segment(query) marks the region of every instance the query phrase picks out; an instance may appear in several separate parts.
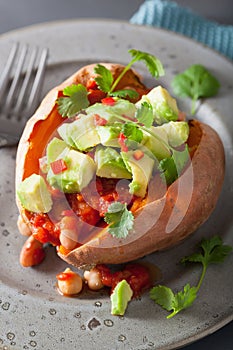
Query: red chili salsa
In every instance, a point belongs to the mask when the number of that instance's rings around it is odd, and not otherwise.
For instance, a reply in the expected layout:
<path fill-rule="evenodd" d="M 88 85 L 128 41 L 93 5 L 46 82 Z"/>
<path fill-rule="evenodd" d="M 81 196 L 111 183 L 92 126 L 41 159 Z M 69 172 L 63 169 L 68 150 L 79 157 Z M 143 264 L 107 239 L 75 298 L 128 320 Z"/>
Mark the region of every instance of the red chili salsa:
<path fill-rule="evenodd" d="M 113 291 L 117 284 L 124 279 L 128 282 L 130 286 L 133 291 L 133 297 L 139 297 L 142 292 L 147 289 L 151 287 L 152 283 L 149 270 L 148 268 L 138 263 L 128 263 L 121 271 L 112 272 L 108 266 L 104 265 L 97 265 L 96 268 L 100 273 L 101 277 L 101 281 L 103 285 L 111 288 L 111 291 Z"/>
<path fill-rule="evenodd" d="M 67 194 L 62 193 L 58 190 L 52 188 L 51 192 L 53 201 L 53 208 L 51 212 L 47 214 L 43 213 L 30 213 L 29 220 L 32 228 L 32 232 L 35 238 L 42 243 L 50 243 L 56 246 L 60 246 L 60 242 L 59 238 L 61 230 L 61 225 L 65 223 L 66 228 L 78 230 L 78 237 L 77 247 L 81 245 L 83 241 L 86 241 L 91 230 L 96 226 L 104 226 L 105 224 L 103 218 L 110 204 L 115 201 L 119 201 L 127 204 L 130 209 L 133 203 L 139 199 L 129 193 L 127 180 L 99 178 L 97 176 L 81 193 Z M 69 253 L 66 250 L 61 248 L 63 253 Z"/>

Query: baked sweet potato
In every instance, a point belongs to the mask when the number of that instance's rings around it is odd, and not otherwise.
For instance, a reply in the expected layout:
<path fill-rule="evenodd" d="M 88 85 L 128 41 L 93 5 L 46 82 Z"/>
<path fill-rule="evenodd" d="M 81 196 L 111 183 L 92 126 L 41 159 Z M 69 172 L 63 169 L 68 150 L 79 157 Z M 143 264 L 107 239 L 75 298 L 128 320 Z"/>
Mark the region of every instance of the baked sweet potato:
<path fill-rule="evenodd" d="M 190 161 L 178 179 L 167 187 L 161 179 L 159 173 L 154 176 L 152 185 L 145 198 L 135 200 L 131 208 L 135 218 L 133 230 L 126 238 L 116 238 L 109 234 L 108 228 L 100 224 L 94 226 L 82 243 L 73 249 L 63 249 L 55 240 L 51 243 L 58 246 L 58 255 L 69 264 L 85 268 L 102 263 L 114 264 L 127 262 L 141 257 L 147 254 L 173 246 L 177 244 L 193 232 L 208 219 L 216 204 L 220 193 L 224 177 L 224 152 L 222 143 L 218 135 L 211 127 L 196 120 L 190 120 L 189 125 L 190 131 L 187 143 L 190 151 Z M 64 120 L 59 113 L 56 101 L 66 86 L 79 83 L 87 86 L 95 76 L 93 64 L 81 69 L 60 85 L 51 90 L 44 99 L 34 115 L 27 123 L 18 147 L 16 165 L 16 189 L 24 179 L 35 173 L 40 173 L 39 160 L 43 155 L 47 145 L 58 126 L 62 124 Z M 139 76 L 133 70 L 129 70 L 121 80 L 117 87 L 119 89 L 130 88 L 134 89 L 141 95 L 146 94 L 148 89 L 141 81 Z M 32 214 L 24 208 L 17 196 L 16 200 L 21 218 L 30 230 L 35 233 L 31 220 Z M 117 64 L 104 64 L 113 74 L 115 80 L 124 67 Z"/>

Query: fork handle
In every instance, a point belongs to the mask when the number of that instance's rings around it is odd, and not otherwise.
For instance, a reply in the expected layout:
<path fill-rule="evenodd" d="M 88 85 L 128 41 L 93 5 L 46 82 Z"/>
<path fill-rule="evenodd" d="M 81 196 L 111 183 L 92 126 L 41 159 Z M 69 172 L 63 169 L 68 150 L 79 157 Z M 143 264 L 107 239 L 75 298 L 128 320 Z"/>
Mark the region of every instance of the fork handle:
<path fill-rule="evenodd" d="M 17 136 L 8 135 L 8 134 L 0 132 L 0 148 L 6 147 L 9 146 L 16 146 L 19 140 Z"/>

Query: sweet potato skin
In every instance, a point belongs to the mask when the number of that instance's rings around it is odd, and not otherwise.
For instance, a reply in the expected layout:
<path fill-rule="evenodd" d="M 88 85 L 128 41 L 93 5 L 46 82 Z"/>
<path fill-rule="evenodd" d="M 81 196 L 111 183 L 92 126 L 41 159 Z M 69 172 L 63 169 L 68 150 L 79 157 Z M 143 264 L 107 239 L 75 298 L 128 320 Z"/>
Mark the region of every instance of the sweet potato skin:
<path fill-rule="evenodd" d="M 92 264 L 109 263 L 113 264 L 122 263 L 137 259 L 153 252 L 166 249 L 176 245 L 191 234 L 207 220 L 214 209 L 220 193 L 224 177 L 224 152 L 222 143 L 217 134 L 211 127 L 195 120 L 190 123 L 190 129 L 195 139 L 195 133 L 200 135 L 199 142 L 193 156 L 190 164 L 183 174 L 172 184 L 161 198 L 136 211 L 136 218 L 134 230 L 130 237 L 121 242 L 117 245 L 115 239 L 105 231 L 100 233 L 98 238 L 88 243 L 64 256 L 60 255 L 66 262 L 76 266 L 85 268 Z M 135 234 L 135 238 L 131 237 Z"/>
<path fill-rule="evenodd" d="M 177 244 L 191 234 L 206 221 L 214 209 L 220 193 L 224 177 L 224 151 L 222 143 L 218 135 L 211 127 L 194 119 L 190 124 L 190 137 L 188 142 L 191 149 L 191 162 L 182 175 L 157 199 L 136 210 L 134 230 L 126 239 L 120 240 L 113 237 L 104 229 L 93 229 L 93 239 L 66 255 L 62 255 L 58 249 L 58 255 L 68 263 L 78 267 L 87 268 L 102 263 L 109 263 L 114 264 L 127 262 L 159 250 L 164 250 Z M 85 85 L 94 75 L 94 64 L 85 67 L 77 72 L 64 82 L 49 92 L 34 115 L 27 123 L 18 147 L 16 162 L 16 186 L 26 177 L 39 170 L 38 158 L 42 156 L 53 131 L 62 123 L 63 119 L 58 113 L 56 107 L 56 100 L 59 94 L 65 87 L 74 83 L 81 83 Z M 128 86 L 139 89 L 146 90 L 139 77 L 131 69 L 124 77 L 117 88 L 121 89 Z M 119 75 L 123 68 L 120 64 L 103 64 L 112 71 L 115 78 Z M 27 224 L 27 213 L 16 198 L 20 214 Z"/>

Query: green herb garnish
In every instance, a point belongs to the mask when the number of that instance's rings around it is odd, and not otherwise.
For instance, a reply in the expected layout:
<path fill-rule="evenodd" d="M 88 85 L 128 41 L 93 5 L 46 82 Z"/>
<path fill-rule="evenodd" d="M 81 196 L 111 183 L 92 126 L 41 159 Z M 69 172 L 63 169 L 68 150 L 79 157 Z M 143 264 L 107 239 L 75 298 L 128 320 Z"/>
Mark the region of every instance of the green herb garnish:
<path fill-rule="evenodd" d="M 203 239 L 200 244 L 201 251 L 186 257 L 181 260 L 182 263 L 193 262 L 202 264 L 202 272 L 197 286 L 190 287 L 190 285 L 186 284 L 183 289 L 183 290 L 175 294 L 169 287 L 163 286 L 161 285 L 153 287 L 150 291 L 150 297 L 156 303 L 161 306 L 166 310 L 171 312 L 166 318 L 171 318 L 181 311 L 191 306 L 195 300 L 198 292 L 201 286 L 206 273 L 207 268 L 210 264 L 215 263 L 222 263 L 232 250 L 232 247 L 228 245 L 224 245 L 221 238 L 219 236 L 215 236 L 209 239 Z"/>
<path fill-rule="evenodd" d="M 134 141 L 138 143 L 142 143 L 141 142 L 143 138 L 143 133 L 141 129 L 135 124 L 131 122 L 126 123 L 122 124 L 121 132 L 126 136 L 128 140 Z"/>
<path fill-rule="evenodd" d="M 81 84 L 75 85 L 77 84 L 73 84 L 64 88 L 63 93 L 64 97 L 61 97 L 57 99 L 58 109 L 59 113 L 64 117 L 72 117 L 81 110 L 87 108 L 89 105 L 88 96 L 87 98 L 88 93 L 86 88 Z"/>
<path fill-rule="evenodd" d="M 120 202 L 115 202 L 111 204 L 110 204 L 104 218 L 105 222 L 109 224 L 108 232 L 113 236 L 119 238 L 126 238 L 129 233 L 129 232 L 133 227 L 134 217 L 132 213 L 127 209 L 127 205 Z"/>
<path fill-rule="evenodd" d="M 162 64 L 160 60 L 156 57 L 148 53 L 138 50 L 132 49 L 128 51 L 133 58 L 129 63 L 122 71 L 115 81 L 114 80 L 111 72 L 107 68 L 102 65 L 98 64 L 93 70 L 99 75 L 95 79 L 95 80 L 100 90 L 104 91 L 110 96 L 115 96 L 122 98 L 128 97 L 133 98 L 138 96 L 137 92 L 131 89 L 114 91 L 118 84 L 122 78 L 135 62 L 139 61 L 143 61 L 146 65 L 149 71 L 153 77 L 158 78 L 164 75 L 164 69 Z"/>
<path fill-rule="evenodd" d="M 137 116 L 135 116 L 139 123 L 144 125 L 145 127 L 150 128 L 153 124 L 154 119 L 153 112 L 153 108 L 151 104 L 147 102 L 142 102 L 142 103 L 138 109 L 137 107 L 136 115 Z"/>
<path fill-rule="evenodd" d="M 99 75 L 95 78 L 95 80 L 100 90 L 107 93 L 109 92 L 113 83 L 113 77 L 111 71 L 104 66 L 100 64 L 97 64 L 94 68 L 94 72 Z"/>
<path fill-rule="evenodd" d="M 191 66 L 183 72 L 175 76 L 171 83 L 174 93 L 179 96 L 184 97 L 190 97 L 192 100 L 191 115 L 195 114 L 196 110 L 196 103 L 199 98 L 215 96 L 218 92 L 220 84 L 216 78 L 203 66 L 199 64 L 196 64 Z"/>
<path fill-rule="evenodd" d="M 167 185 L 169 185 L 175 181 L 181 174 L 182 170 L 183 170 L 185 165 L 188 161 L 190 157 L 188 147 L 186 143 L 184 150 L 182 150 L 178 151 L 174 149 L 173 148 L 171 157 L 165 158 L 161 160 L 158 167 L 161 172 L 161 175 L 165 178 Z"/>

